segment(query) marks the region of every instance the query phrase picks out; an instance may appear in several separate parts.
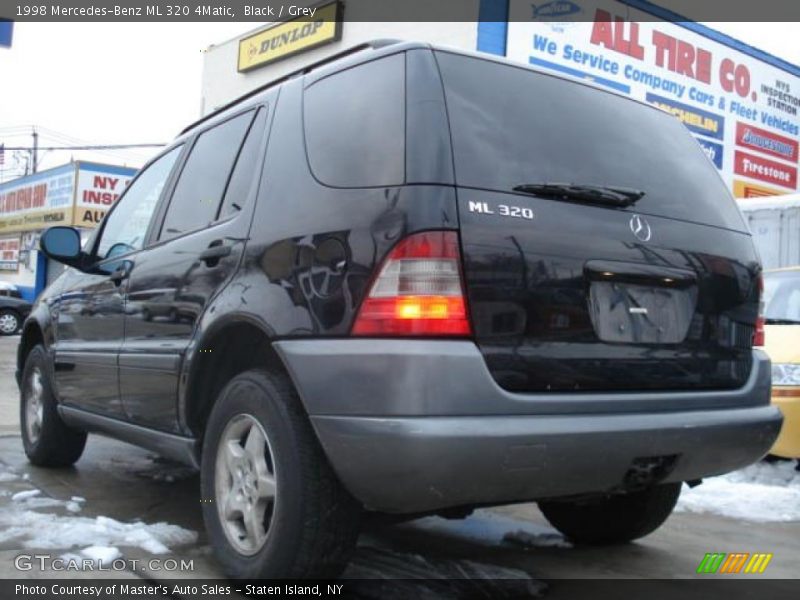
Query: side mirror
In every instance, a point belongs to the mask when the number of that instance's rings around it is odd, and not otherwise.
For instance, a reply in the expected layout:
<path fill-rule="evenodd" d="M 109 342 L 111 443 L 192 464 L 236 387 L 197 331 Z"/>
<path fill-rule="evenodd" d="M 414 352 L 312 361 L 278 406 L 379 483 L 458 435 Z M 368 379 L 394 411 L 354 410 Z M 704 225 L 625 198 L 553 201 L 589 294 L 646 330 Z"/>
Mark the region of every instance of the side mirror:
<path fill-rule="evenodd" d="M 81 249 L 81 241 L 79 232 L 74 227 L 57 226 L 48 229 L 41 235 L 40 242 L 40 247 L 44 254 L 50 258 L 69 266 L 80 268 L 83 262 L 84 254 Z"/>

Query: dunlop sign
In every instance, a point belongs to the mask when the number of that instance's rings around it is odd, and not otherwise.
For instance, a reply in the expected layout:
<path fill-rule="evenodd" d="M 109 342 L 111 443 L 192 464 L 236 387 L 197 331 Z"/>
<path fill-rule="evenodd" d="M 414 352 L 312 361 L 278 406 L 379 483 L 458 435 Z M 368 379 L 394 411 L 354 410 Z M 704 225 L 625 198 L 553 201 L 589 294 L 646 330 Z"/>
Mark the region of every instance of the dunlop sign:
<path fill-rule="evenodd" d="M 245 72 L 291 56 L 341 39 L 341 4 L 337 1 L 318 6 L 312 15 L 305 16 L 281 23 L 239 41 L 238 72 Z"/>

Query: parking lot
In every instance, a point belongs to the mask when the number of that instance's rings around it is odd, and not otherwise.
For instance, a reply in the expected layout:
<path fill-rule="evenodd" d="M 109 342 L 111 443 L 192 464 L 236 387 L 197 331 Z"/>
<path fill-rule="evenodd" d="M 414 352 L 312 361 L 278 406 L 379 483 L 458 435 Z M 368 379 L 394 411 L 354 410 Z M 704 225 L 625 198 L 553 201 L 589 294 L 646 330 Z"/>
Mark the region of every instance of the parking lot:
<path fill-rule="evenodd" d="M 764 574 L 753 576 L 769 580 L 763 589 L 764 598 L 785 588 L 785 579 L 798 578 L 797 559 L 800 554 L 800 476 L 789 462 L 776 465 L 763 464 L 727 478 L 711 480 L 692 491 L 685 487 L 679 510 L 659 531 L 637 543 L 609 548 L 573 547 L 549 526 L 534 504 L 480 510 L 465 520 L 451 521 L 431 517 L 399 525 L 368 523 L 360 540 L 358 554 L 346 577 L 435 577 L 442 574 L 466 574 L 486 578 L 529 578 L 532 591 L 544 580 L 553 597 L 565 596 L 572 579 L 631 578 L 697 578 L 696 569 L 707 552 L 761 552 L 774 554 Z M 144 450 L 96 436 L 90 437 L 86 452 L 75 468 L 50 471 L 27 465 L 18 433 L 18 396 L 13 374 L 17 337 L 0 339 L 0 578 L 64 576 L 56 571 L 18 570 L 16 556 L 38 554 L 111 560 L 120 557 L 140 562 L 112 575 L 116 577 L 143 578 L 176 577 L 221 578 L 204 536 L 199 499 L 199 478 L 192 470 L 162 459 Z M 192 562 L 183 571 L 155 571 L 170 558 Z M 154 558 L 154 571 L 141 566 Z"/>

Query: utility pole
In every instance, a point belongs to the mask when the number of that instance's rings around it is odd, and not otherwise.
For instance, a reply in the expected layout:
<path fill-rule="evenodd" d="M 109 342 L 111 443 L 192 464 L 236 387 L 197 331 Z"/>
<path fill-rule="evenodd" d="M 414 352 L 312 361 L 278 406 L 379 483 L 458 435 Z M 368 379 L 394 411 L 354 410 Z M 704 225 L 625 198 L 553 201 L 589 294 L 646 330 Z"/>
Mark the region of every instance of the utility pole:
<path fill-rule="evenodd" d="M 37 171 L 38 159 L 38 133 L 34 127 L 32 131 L 33 142 L 32 149 L 32 172 L 34 175 Z"/>

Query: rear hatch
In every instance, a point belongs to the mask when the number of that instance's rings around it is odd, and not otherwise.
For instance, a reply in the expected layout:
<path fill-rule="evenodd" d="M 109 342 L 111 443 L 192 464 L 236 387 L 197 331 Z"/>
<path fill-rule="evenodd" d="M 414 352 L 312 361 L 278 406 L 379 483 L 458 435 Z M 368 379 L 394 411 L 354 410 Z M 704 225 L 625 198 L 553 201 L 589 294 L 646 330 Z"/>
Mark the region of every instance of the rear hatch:
<path fill-rule="evenodd" d="M 450 122 L 458 196 L 465 283 L 477 343 L 496 382 L 513 391 L 719 389 L 743 386 L 751 370 L 752 338 L 758 311 L 758 258 L 740 212 L 712 164 L 679 120 L 658 110 L 602 90 L 498 62 L 437 51 Z"/>

